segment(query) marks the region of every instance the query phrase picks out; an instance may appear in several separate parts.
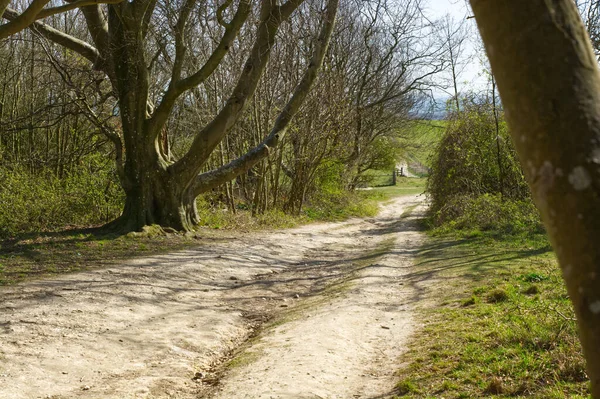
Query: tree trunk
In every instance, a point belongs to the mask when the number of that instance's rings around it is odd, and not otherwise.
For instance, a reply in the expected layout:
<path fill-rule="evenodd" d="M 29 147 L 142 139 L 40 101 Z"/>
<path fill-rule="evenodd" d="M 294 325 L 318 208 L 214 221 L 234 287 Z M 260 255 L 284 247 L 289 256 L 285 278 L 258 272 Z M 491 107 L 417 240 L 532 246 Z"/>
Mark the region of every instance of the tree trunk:
<path fill-rule="evenodd" d="M 195 203 L 195 197 L 182 185 L 171 178 L 164 168 L 159 167 L 149 159 L 145 159 L 126 169 L 126 175 L 129 186 L 125 189 L 126 201 L 122 215 L 106 227 L 120 231 L 139 231 L 145 226 L 154 224 L 182 231 L 192 230 L 194 226 L 199 221 Z"/>
<path fill-rule="evenodd" d="M 572 0 L 506 0 L 500 1 L 470 0 L 496 78 L 513 139 L 537 205 L 560 263 L 569 294 L 575 309 L 593 397 L 600 398 L 600 247 L 597 242 L 600 235 L 600 87 L 600 72 L 587 34 Z"/>
<path fill-rule="evenodd" d="M 288 200 L 284 206 L 284 211 L 288 212 L 294 215 L 300 215 L 303 207 L 307 189 L 310 183 L 309 176 L 310 176 L 309 169 L 309 165 L 301 159 L 300 159 L 295 162 L 293 177 Z M 297 155 L 298 159 L 303 156 Z"/>

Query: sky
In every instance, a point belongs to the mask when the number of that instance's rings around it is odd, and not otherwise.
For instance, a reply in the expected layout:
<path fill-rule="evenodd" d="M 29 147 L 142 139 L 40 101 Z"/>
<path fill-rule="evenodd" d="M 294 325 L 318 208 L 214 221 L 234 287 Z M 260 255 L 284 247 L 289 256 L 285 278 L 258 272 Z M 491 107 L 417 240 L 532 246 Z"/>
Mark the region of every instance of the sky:
<path fill-rule="evenodd" d="M 465 0 L 425 0 L 426 9 L 424 13 L 434 19 L 440 18 L 448 14 L 452 16 L 457 20 L 466 19 L 470 14 Z M 460 78 L 461 86 L 460 90 L 479 90 L 483 89 L 488 85 L 485 77 L 481 76 L 483 68 L 480 61 L 477 57 L 473 57 L 472 61 L 467 64 Z M 474 38 L 478 35 L 475 20 L 470 18 L 467 22 L 472 30 Z M 474 53 L 474 43 L 470 42 L 466 48 L 467 53 Z"/>
<path fill-rule="evenodd" d="M 458 18 L 466 18 L 468 15 L 468 11 L 464 0 L 427 0 L 426 3 L 428 14 L 432 15 L 436 17 L 441 17 L 448 13 Z"/>

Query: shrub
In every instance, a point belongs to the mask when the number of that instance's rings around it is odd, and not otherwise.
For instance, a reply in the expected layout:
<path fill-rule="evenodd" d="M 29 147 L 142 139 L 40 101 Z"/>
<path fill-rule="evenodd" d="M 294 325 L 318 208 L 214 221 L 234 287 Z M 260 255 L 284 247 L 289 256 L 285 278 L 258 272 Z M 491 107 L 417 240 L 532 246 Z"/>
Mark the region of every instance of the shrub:
<path fill-rule="evenodd" d="M 543 232 L 543 226 L 538 212 L 531 200 L 502 200 L 499 194 L 484 194 L 477 197 L 472 197 L 464 195 L 452 197 L 436 212 L 432 213 L 431 217 L 435 226 L 444 226 L 458 230 L 498 231 L 503 233 L 538 232 Z"/>
<path fill-rule="evenodd" d="M 66 176 L 61 179 L 49 172 L 31 173 L 23 168 L 0 168 L 0 179 L 3 183 L 0 189 L 0 238 L 7 238 L 21 233 L 41 231 L 52 231 L 71 226 L 85 227 L 104 223 L 117 217 L 122 210 L 123 194 L 113 169 L 97 160 L 92 158 L 75 173 Z"/>
<path fill-rule="evenodd" d="M 501 114 L 497 130 L 493 111 L 489 103 L 473 100 L 465 101 L 462 112 L 454 114 L 450 117 L 443 137 L 434 153 L 433 168 L 427 186 L 427 191 L 431 199 L 430 216 L 434 226 L 445 226 L 452 229 L 469 230 L 499 230 L 505 233 L 528 231 L 543 231 L 539 214 L 533 203 L 505 123 Z"/>
<path fill-rule="evenodd" d="M 444 135 L 434 153 L 433 168 L 428 185 L 428 191 L 432 198 L 432 208 L 438 210 L 447 199 L 458 195 L 477 196 L 488 193 L 490 194 L 503 193 L 504 198 L 514 200 L 524 200 L 529 198 L 529 191 L 503 118 L 499 121 L 499 132 L 497 132 L 493 111 L 488 103 L 465 102 L 464 110 L 450 116 Z M 500 144 L 500 152 L 497 151 Z"/>

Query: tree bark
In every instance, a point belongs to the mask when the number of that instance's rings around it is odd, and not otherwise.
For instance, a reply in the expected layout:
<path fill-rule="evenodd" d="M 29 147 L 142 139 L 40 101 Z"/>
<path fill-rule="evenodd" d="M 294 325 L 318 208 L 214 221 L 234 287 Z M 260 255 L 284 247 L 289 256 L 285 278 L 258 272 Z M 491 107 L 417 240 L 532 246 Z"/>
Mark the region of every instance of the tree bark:
<path fill-rule="evenodd" d="M 600 398 L 600 247 L 597 241 L 600 236 L 600 85 L 600 72 L 587 34 L 572 0 L 470 0 L 502 98 L 511 133 L 533 194 L 559 261 L 570 297 L 575 309 L 593 397 Z"/>

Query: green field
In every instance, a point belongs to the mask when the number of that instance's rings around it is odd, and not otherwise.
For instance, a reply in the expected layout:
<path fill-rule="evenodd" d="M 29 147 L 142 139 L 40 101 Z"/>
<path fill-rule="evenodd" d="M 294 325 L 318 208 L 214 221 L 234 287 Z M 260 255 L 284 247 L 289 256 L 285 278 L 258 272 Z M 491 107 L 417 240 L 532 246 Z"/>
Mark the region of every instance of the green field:
<path fill-rule="evenodd" d="M 401 145 L 405 152 L 405 156 L 409 162 L 417 162 L 427 167 L 431 167 L 431 159 L 433 152 L 440 140 L 444 131 L 447 122 L 442 120 L 418 120 L 404 128 L 400 129 L 398 133 Z"/>
<path fill-rule="evenodd" d="M 411 165 L 419 165 L 427 168 L 431 167 L 432 158 L 434 151 L 441 139 L 445 129 L 447 122 L 443 120 L 415 120 L 398 129 L 397 136 L 401 150 L 397 158 L 405 160 L 409 165 L 409 171 L 421 177 L 425 177 L 427 173 L 421 173 L 417 170 L 412 170 Z M 380 187 L 392 185 L 393 179 L 392 174 L 392 170 L 368 170 L 364 174 L 368 181 L 368 185 L 372 187 Z"/>

